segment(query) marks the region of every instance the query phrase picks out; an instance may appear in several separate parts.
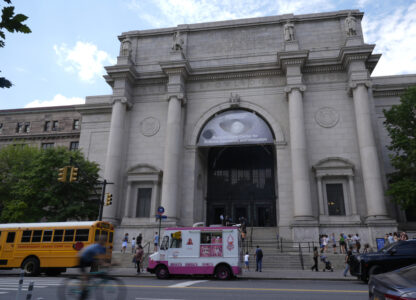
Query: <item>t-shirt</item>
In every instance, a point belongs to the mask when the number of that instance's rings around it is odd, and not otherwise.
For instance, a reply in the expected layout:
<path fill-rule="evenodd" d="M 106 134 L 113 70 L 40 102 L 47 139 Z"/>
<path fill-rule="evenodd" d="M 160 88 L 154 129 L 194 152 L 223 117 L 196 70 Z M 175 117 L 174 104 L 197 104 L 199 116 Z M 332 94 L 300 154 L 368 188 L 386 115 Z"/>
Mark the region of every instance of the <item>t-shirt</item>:
<path fill-rule="evenodd" d="M 159 242 L 159 235 L 155 235 L 154 240 L 154 244 L 158 244 Z"/>
<path fill-rule="evenodd" d="M 135 247 L 136 243 L 136 241 L 134 238 L 131 243 L 132 247 Z"/>
<path fill-rule="evenodd" d="M 244 261 L 247 262 L 249 261 L 249 256 L 247 253 L 244 257 Z"/>
<path fill-rule="evenodd" d="M 94 244 L 85 248 L 81 251 L 80 256 L 81 260 L 88 263 L 92 263 L 97 256 L 101 255 L 106 253 L 106 248 L 98 244 Z"/>

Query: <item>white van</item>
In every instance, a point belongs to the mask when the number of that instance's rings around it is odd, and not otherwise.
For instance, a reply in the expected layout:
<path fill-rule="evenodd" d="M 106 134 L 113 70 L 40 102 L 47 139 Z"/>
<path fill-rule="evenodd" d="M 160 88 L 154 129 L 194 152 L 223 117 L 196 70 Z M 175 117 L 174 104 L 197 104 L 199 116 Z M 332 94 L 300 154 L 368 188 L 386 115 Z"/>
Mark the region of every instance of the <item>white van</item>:
<path fill-rule="evenodd" d="M 159 279 L 167 279 L 169 275 L 180 274 L 194 275 L 199 274 L 213 275 L 220 279 L 228 279 L 233 276 L 240 274 L 242 265 L 241 241 L 239 231 L 237 227 L 186 227 L 182 228 L 166 228 L 162 238 L 159 251 L 149 256 L 148 271 L 156 274 Z"/>

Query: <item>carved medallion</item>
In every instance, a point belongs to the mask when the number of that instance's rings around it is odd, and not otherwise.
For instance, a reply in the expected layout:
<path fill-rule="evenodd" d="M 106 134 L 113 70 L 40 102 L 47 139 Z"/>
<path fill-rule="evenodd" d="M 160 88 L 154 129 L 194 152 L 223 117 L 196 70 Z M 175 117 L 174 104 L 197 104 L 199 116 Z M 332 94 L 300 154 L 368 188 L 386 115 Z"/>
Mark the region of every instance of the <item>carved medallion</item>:
<path fill-rule="evenodd" d="M 141 133 L 145 136 L 149 137 L 154 135 L 158 132 L 160 128 L 160 125 L 159 120 L 153 117 L 148 117 L 141 121 L 140 125 Z"/>
<path fill-rule="evenodd" d="M 315 119 L 318 124 L 322 127 L 327 128 L 333 127 L 338 123 L 339 119 L 339 113 L 334 109 L 330 107 L 322 107 L 316 112 Z"/>

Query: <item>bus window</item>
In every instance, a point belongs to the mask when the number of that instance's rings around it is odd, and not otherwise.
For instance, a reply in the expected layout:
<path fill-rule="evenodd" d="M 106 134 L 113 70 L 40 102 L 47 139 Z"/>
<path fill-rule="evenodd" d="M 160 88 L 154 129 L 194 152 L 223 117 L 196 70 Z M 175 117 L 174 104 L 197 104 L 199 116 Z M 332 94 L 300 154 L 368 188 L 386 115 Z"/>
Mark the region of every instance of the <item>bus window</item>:
<path fill-rule="evenodd" d="M 109 236 L 108 242 L 111 243 L 113 242 L 113 232 L 111 232 L 110 231 Z"/>
<path fill-rule="evenodd" d="M 34 230 L 32 238 L 32 243 L 35 242 L 40 242 L 41 240 L 42 234 L 42 230 Z"/>
<path fill-rule="evenodd" d="M 95 240 L 94 238 L 95 242 L 98 242 L 100 234 L 100 230 L 98 229 L 96 229 L 95 234 Z"/>
<path fill-rule="evenodd" d="M 64 230 L 55 230 L 54 236 L 53 238 L 53 242 L 62 242 L 63 234 Z"/>
<path fill-rule="evenodd" d="M 107 240 L 108 232 L 104 230 L 102 230 L 101 233 L 101 235 L 105 237 L 105 240 Z"/>
<path fill-rule="evenodd" d="M 31 237 L 32 233 L 32 231 L 30 230 L 26 230 L 25 232 L 24 230 L 22 236 L 21 241 L 22 243 L 26 243 L 30 242 Z"/>
<path fill-rule="evenodd" d="M 89 229 L 78 229 L 76 230 L 75 241 L 88 241 L 89 239 Z"/>
<path fill-rule="evenodd" d="M 72 242 L 74 238 L 74 234 L 75 230 L 71 229 L 69 230 L 65 230 L 64 242 Z"/>
<path fill-rule="evenodd" d="M 52 232 L 54 231 L 50 230 L 45 230 L 43 235 L 42 242 L 50 242 L 52 238 Z"/>
<path fill-rule="evenodd" d="M 13 243 L 15 239 L 16 232 L 9 232 L 7 236 L 7 238 L 6 243 Z"/>

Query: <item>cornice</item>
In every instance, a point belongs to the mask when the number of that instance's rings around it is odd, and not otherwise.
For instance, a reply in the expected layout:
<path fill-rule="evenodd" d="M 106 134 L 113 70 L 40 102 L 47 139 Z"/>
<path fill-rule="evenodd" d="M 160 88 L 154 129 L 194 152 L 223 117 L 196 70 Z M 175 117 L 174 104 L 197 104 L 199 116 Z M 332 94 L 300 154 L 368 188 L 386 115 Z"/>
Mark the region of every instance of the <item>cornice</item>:
<path fill-rule="evenodd" d="M 111 113 L 112 111 L 112 107 L 110 103 L 102 103 L 98 104 L 86 104 L 82 107 L 78 108 L 77 111 L 82 115 L 92 114 L 101 113 Z"/>
<path fill-rule="evenodd" d="M 10 135 L 4 136 L 0 135 L 0 141 L 4 141 L 25 140 L 40 140 L 61 139 L 66 138 L 71 139 L 78 138 L 79 140 L 80 134 L 79 130 L 78 132 L 58 133 L 59 134 L 53 133 L 36 134 L 22 135 Z"/>
<path fill-rule="evenodd" d="M 104 67 L 107 72 L 107 75 L 103 75 L 106 81 L 109 85 L 113 87 L 115 79 L 127 79 L 130 83 L 134 83 L 135 81 L 139 76 L 133 65 L 113 65 L 115 66 L 110 66 Z"/>
<path fill-rule="evenodd" d="M 287 66 L 294 65 L 299 65 L 301 68 L 305 64 L 307 59 L 309 55 L 309 50 L 302 50 L 298 51 L 292 51 L 278 52 L 277 55 L 277 62 L 280 67 L 285 70 L 286 70 Z"/>
<path fill-rule="evenodd" d="M 367 62 L 371 58 L 370 62 L 374 62 L 375 57 L 371 57 L 373 49 L 374 49 L 375 45 L 365 44 L 363 45 L 353 46 L 349 46 L 341 47 L 340 52 L 338 57 L 338 61 L 339 61 L 347 68 L 352 61 L 362 61 Z"/>

